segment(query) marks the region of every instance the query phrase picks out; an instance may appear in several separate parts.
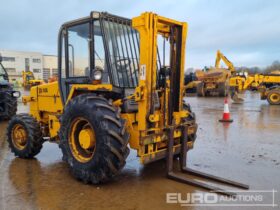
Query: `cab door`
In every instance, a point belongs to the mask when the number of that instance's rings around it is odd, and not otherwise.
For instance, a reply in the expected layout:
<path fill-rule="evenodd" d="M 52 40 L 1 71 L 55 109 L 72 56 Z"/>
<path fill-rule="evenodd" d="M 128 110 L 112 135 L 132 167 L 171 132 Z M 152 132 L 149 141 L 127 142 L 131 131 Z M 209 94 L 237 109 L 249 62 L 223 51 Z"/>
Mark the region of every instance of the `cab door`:
<path fill-rule="evenodd" d="M 92 53 L 92 34 L 90 33 L 92 26 L 91 22 L 88 19 L 87 21 L 74 23 L 64 26 L 60 34 L 60 48 L 59 64 L 60 74 L 59 72 L 60 86 L 61 94 L 63 103 L 65 103 L 69 94 L 72 84 L 87 84 L 91 83 L 91 77 L 92 61 L 91 51 Z"/>

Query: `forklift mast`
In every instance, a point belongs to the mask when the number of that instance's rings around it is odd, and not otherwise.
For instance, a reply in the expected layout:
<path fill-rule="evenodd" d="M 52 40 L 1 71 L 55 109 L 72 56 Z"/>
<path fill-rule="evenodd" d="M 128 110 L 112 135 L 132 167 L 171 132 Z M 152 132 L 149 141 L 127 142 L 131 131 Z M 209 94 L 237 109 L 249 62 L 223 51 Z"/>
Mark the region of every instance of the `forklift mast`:
<path fill-rule="evenodd" d="M 150 13 L 145 13 L 140 16 L 133 19 L 132 22 L 132 26 L 138 30 L 140 35 L 140 72 L 139 85 L 136 90 L 136 94 L 139 107 L 139 113 L 142 113 L 139 117 L 139 131 L 149 130 L 151 128 L 147 122 L 147 118 L 155 122 L 163 115 L 167 122 L 163 122 L 164 127 L 172 126 L 175 123 L 174 118 L 182 109 L 184 76 L 185 43 L 187 32 L 187 23 L 176 21 Z M 169 66 L 165 66 L 165 62 L 159 69 L 157 63 L 157 58 L 159 51 L 158 49 L 161 49 L 160 43 L 158 43 L 158 36 L 162 36 L 164 40 L 168 40 L 170 45 L 169 50 Z M 158 114 L 155 110 L 156 96 L 161 88 L 165 99 L 165 103 L 162 103 L 163 107 L 163 112 Z M 160 78 L 164 79 L 161 85 L 156 85 Z M 165 51 L 164 54 L 162 60 L 165 60 Z"/>

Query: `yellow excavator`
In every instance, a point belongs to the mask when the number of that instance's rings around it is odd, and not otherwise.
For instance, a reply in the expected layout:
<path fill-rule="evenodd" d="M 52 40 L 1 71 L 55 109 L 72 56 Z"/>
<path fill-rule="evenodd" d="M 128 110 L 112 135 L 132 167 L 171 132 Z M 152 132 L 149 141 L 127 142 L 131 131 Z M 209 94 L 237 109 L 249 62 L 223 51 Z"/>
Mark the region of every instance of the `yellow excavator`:
<path fill-rule="evenodd" d="M 92 12 L 89 16 L 63 24 L 59 32 L 58 49 L 58 81 L 37 86 L 31 88 L 30 95 L 23 97 L 23 103 L 29 103 L 30 109 L 29 114 L 17 114 L 10 122 L 7 129 L 7 139 L 12 152 L 17 156 L 23 158 L 31 158 L 38 154 L 46 140 L 57 143 L 61 149 L 63 155 L 63 159 L 68 165 L 74 177 L 84 182 L 97 184 L 109 181 L 118 174 L 124 166 L 130 149 L 135 149 L 141 163 L 145 164 L 162 159 L 166 159 L 166 173 L 168 178 L 228 195 L 233 195 L 234 193 L 179 175 L 173 171 L 173 157 L 180 155 L 181 172 L 206 178 L 246 189 L 249 187 L 243 184 L 190 169 L 186 164 L 186 153 L 193 148 L 196 137 L 197 126 L 195 116 L 189 105 L 183 102 L 185 46 L 188 24 L 147 12 L 137 17 L 130 19 L 102 12 Z M 161 45 L 167 46 L 171 50 L 166 53 Z M 161 62 L 169 56 L 168 63 Z M 159 36 L 164 42 L 158 41 Z"/>
<path fill-rule="evenodd" d="M 231 96 L 234 102 L 241 103 L 244 101 L 243 98 L 239 97 L 238 93 L 250 89 L 253 83 L 254 85 L 260 93 L 260 96 L 261 100 L 267 100 L 269 104 L 274 105 L 280 105 L 280 74 L 273 72 L 269 73 L 271 74 L 256 74 L 252 76 L 250 76 L 250 75 L 245 78 L 240 78 L 236 77 L 235 79 L 231 80 L 230 87 L 231 85 Z"/>
<path fill-rule="evenodd" d="M 22 75 L 23 84 L 22 84 L 25 89 L 30 89 L 31 87 L 43 84 L 44 82 L 43 80 L 35 79 L 33 72 L 29 71 L 24 71 L 23 70 Z"/>
<path fill-rule="evenodd" d="M 212 95 L 217 94 L 222 97 L 227 96 L 229 92 L 229 80 L 231 76 L 235 71 L 234 65 L 218 50 L 216 54 L 215 68 L 212 67 L 207 71 L 203 75 L 200 80 L 201 81 L 197 86 L 197 95 L 200 96 L 208 96 Z M 220 67 L 221 60 L 222 61 L 226 64 L 228 68 L 226 69 Z"/>

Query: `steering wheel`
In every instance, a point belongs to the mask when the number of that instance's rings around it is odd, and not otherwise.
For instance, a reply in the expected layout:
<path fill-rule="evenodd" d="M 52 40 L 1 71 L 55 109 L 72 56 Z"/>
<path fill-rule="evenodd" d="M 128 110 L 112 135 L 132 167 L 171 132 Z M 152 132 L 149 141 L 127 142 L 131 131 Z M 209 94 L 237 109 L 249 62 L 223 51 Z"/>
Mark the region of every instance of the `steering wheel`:
<path fill-rule="evenodd" d="M 122 73 L 130 73 L 130 72 L 131 60 L 127 58 L 121 58 L 123 59 L 119 59 L 115 61 L 116 66 L 117 70 L 117 72 Z"/>

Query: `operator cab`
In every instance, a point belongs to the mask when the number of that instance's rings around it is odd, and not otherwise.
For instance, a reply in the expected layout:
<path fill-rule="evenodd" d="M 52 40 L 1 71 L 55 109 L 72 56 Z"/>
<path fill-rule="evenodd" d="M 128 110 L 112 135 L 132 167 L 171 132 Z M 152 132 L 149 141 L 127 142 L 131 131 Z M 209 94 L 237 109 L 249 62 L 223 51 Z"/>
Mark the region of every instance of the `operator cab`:
<path fill-rule="evenodd" d="M 63 103 L 65 103 L 72 85 L 75 84 L 111 84 L 113 87 L 113 93 L 110 97 L 114 99 L 123 98 L 128 95 L 132 94 L 138 83 L 139 49 L 139 35 L 137 31 L 131 27 L 131 20 L 106 13 L 92 12 L 90 16 L 88 17 L 65 23 L 61 28 L 59 35 L 59 43 L 58 48 L 59 62 L 58 66 L 60 77 L 60 90 L 62 97 Z"/>
<path fill-rule="evenodd" d="M 33 73 L 32 75 L 28 75 L 27 73 L 26 78 L 27 81 L 34 80 L 35 80 Z"/>

